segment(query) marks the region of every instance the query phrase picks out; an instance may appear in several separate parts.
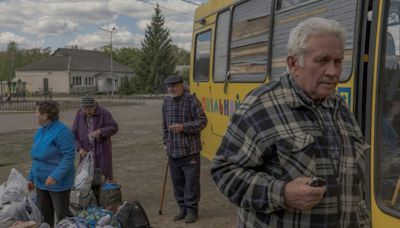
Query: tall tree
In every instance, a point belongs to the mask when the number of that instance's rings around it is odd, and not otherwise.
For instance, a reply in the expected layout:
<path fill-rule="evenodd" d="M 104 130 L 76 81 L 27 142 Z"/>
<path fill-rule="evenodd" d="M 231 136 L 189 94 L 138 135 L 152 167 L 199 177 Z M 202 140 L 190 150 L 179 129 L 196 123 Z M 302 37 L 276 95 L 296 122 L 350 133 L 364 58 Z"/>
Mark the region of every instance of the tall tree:
<path fill-rule="evenodd" d="M 134 93 L 163 93 L 163 80 L 169 75 L 174 73 L 176 64 L 176 56 L 173 52 L 170 33 L 168 29 L 164 26 L 165 20 L 161 12 L 159 5 L 157 4 L 155 8 L 155 12 L 152 18 L 151 24 L 147 26 L 145 33 L 145 37 L 141 44 L 141 48 L 138 60 L 135 66 L 135 71 L 136 75 L 134 79 Z"/>

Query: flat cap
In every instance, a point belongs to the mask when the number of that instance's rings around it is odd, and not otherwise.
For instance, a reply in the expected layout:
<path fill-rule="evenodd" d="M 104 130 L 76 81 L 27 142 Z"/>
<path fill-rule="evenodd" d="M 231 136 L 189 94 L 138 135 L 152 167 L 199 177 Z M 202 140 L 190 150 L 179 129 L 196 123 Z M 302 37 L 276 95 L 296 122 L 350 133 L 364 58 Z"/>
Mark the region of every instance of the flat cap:
<path fill-rule="evenodd" d="M 80 106 L 83 107 L 93 107 L 97 105 L 97 104 L 94 99 L 94 98 L 89 96 L 85 96 L 81 98 L 80 102 Z"/>
<path fill-rule="evenodd" d="M 166 85 L 171 84 L 183 83 L 183 79 L 182 76 L 176 75 L 171 75 L 167 77 L 166 77 L 164 81 L 165 86 Z"/>

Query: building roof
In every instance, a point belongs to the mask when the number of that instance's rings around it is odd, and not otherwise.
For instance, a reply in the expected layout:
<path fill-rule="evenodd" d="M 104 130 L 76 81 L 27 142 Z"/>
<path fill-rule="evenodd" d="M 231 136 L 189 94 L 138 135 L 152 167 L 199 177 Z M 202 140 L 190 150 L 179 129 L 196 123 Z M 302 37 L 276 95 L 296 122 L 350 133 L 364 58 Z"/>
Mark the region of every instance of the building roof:
<path fill-rule="evenodd" d="M 98 51 L 94 51 L 74 49 L 60 48 L 54 52 L 52 56 L 34 63 L 28 64 L 16 70 L 19 71 L 67 71 L 68 69 L 71 71 L 91 71 L 110 72 L 110 56 Z M 113 60 L 113 72 L 133 72 L 133 69 L 128 66 Z"/>

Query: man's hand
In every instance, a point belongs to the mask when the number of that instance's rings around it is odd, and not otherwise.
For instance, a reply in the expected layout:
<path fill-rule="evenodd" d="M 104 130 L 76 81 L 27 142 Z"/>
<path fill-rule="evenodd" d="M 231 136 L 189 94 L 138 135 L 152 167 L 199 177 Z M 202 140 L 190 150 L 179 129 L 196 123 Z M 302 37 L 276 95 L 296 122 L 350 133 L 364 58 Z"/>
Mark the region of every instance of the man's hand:
<path fill-rule="evenodd" d="M 169 126 L 169 128 L 172 132 L 177 133 L 179 133 L 183 132 L 184 128 L 183 124 L 179 123 L 181 124 L 173 124 Z"/>
<path fill-rule="evenodd" d="M 82 156 L 82 158 L 86 156 L 87 152 L 85 149 L 81 148 L 80 150 L 79 148 L 79 154 L 81 158 Z"/>
<path fill-rule="evenodd" d="M 285 203 L 289 208 L 293 208 L 303 210 L 311 209 L 321 201 L 326 190 L 326 186 L 320 187 L 312 187 L 308 185 L 312 180 L 310 177 L 299 177 L 287 183 L 285 187 L 284 194 Z"/>
<path fill-rule="evenodd" d="M 27 184 L 28 191 L 30 192 L 34 190 L 35 188 L 34 184 L 32 183 L 34 182 L 29 181 Z"/>
<path fill-rule="evenodd" d="M 48 176 L 45 182 L 46 187 L 47 186 L 56 184 L 56 181 L 50 176 Z"/>

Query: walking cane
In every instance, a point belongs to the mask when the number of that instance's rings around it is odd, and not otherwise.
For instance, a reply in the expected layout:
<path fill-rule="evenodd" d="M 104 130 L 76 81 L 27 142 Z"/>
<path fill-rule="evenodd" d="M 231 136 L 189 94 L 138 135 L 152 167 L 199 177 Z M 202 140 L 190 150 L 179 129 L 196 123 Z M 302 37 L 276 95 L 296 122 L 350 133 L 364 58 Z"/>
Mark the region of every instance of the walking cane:
<path fill-rule="evenodd" d="M 169 163 L 167 159 L 167 162 L 165 170 L 164 181 L 163 186 L 161 199 L 160 208 L 158 213 L 160 214 L 158 215 L 162 215 L 162 210 L 164 199 L 165 190 L 166 184 L 168 173 L 168 169 Z"/>

